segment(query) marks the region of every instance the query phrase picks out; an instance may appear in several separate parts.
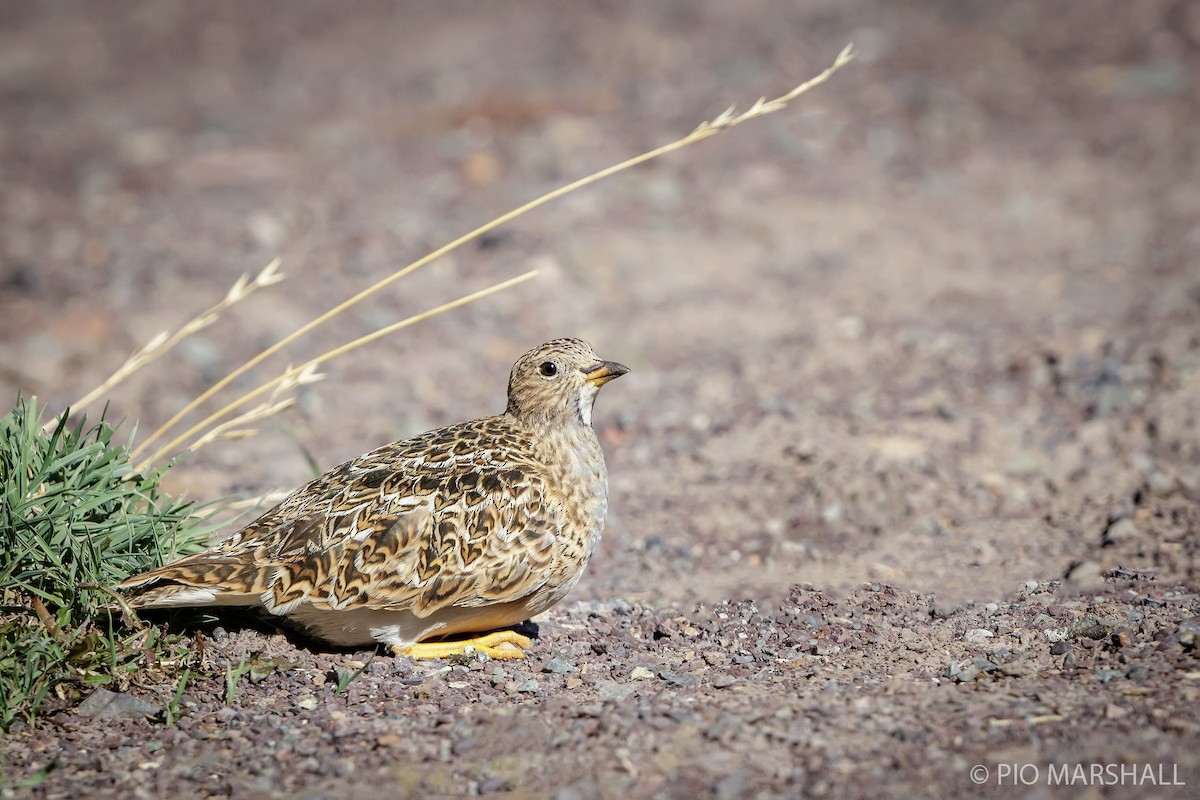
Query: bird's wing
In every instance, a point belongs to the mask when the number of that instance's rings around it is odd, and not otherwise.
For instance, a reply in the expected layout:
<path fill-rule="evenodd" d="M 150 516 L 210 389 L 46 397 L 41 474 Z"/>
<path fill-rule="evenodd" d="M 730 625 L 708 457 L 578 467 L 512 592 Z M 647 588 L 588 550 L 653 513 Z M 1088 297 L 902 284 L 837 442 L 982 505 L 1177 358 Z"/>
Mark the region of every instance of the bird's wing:
<path fill-rule="evenodd" d="M 415 513 L 402 515 L 390 526 L 366 537 L 343 564 L 343 576 L 339 583 L 358 592 L 358 604 L 377 609 L 408 609 L 422 618 L 449 606 L 467 607 L 514 601 L 533 593 L 545 583 L 551 569 L 555 543 L 563 525 L 562 511 L 546 501 L 542 483 L 534 476 L 511 467 L 449 476 L 445 484 Z"/>
<path fill-rule="evenodd" d="M 446 606 L 473 606 L 518 599 L 536 590 L 546 579 L 555 540 L 562 527 L 562 510 L 548 502 L 537 465 L 503 454 L 460 445 L 470 439 L 454 429 L 443 429 L 407 442 L 390 445 L 339 466 L 294 493 L 282 503 L 210 551 L 191 556 L 122 583 L 135 606 L 188 605 L 261 605 L 272 613 L 286 614 L 302 602 L 330 610 L 353 608 L 406 609 L 424 617 Z"/>

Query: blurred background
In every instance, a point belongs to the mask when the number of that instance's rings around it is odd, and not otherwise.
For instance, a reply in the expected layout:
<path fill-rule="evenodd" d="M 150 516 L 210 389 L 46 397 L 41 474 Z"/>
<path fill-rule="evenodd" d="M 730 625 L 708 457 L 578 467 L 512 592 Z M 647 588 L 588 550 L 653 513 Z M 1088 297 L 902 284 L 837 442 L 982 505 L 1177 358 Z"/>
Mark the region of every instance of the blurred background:
<path fill-rule="evenodd" d="M 1183 0 L 1070 3 L 907 0 L 429 3 L 159 2 L 3 3 L 0 27 L 0 390 L 9 400 L 36 395 L 57 410 L 100 382 L 159 330 L 172 329 L 219 300 L 238 276 L 281 256 L 287 281 L 259 293 L 111 394 L 110 416 L 149 432 L 223 374 L 346 297 L 475 226 L 570 180 L 681 136 L 729 106 L 781 94 L 825 67 L 852 40 L 857 61 L 789 109 L 568 197 L 410 276 L 305 338 L 241 388 L 370 330 L 534 267 L 537 280 L 408 330 L 330 364 L 293 410 L 264 424 L 257 438 L 201 449 L 172 475 L 172 488 L 202 499 L 284 489 L 378 444 L 502 409 L 508 368 L 519 353 L 553 336 L 579 336 L 635 372 L 604 390 L 595 414 L 612 473 L 612 516 L 604 546 L 578 593 L 676 603 L 744 595 L 770 598 L 801 580 L 837 589 L 877 580 L 954 597 L 1009 590 L 1028 578 L 1093 582 L 1116 561 L 1194 578 L 1200 298 L 1200 5 Z"/>

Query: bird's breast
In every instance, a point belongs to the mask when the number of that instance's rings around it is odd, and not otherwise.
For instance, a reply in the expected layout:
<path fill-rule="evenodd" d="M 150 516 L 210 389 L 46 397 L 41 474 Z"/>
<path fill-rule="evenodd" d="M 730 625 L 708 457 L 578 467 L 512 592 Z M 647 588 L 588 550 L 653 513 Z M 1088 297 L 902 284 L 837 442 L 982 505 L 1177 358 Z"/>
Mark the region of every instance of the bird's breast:
<path fill-rule="evenodd" d="M 600 445 L 590 426 L 573 426 L 548 439 L 548 464 L 552 472 L 552 483 L 559 497 L 565 518 L 563 549 L 565 556 L 585 561 L 598 544 L 606 516 L 608 496 L 606 467 Z"/>

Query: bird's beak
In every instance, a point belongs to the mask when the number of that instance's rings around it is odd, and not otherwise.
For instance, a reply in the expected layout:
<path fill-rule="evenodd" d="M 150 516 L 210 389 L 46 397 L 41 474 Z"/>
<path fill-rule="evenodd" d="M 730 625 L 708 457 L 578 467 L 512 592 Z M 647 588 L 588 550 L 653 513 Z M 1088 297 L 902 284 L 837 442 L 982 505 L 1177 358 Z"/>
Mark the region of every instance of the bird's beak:
<path fill-rule="evenodd" d="M 602 361 L 584 370 L 585 377 L 588 382 L 598 387 L 629 372 L 629 368 L 619 363 L 611 361 Z"/>

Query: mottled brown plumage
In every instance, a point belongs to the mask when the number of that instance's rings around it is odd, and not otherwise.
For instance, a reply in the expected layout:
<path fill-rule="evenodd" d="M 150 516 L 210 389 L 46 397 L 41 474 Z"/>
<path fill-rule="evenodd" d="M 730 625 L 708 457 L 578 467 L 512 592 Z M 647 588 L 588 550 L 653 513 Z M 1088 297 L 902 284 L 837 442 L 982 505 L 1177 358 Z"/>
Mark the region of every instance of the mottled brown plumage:
<path fill-rule="evenodd" d="M 339 646 L 384 642 L 396 652 L 430 656 L 454 652 L 441 645 L 418 645 L 426 639 L 505 628 L 536 615 L 560 600 L 576 582 L 600 538 L 607 508 L 607 478 L 603 455 L 591 425 L 591 407 L 600 386 L 628 371 L 623 365 L 600 360 L 586 343 L 575 339 L 557 339 L 532 350 L 518 359 L 510 375 L 507 410 L 502 414 L 462 423 L 381 447 L 329 471 L 213 549 L 130 579 L 123 584 L 134 607 L 225 605 L 255 606 L 293 621 L 314 636 Z M 503 642 L 528 647 L 528 641 L 512 633 L 474 643 L 494 655 L 518 655 Z"/>

